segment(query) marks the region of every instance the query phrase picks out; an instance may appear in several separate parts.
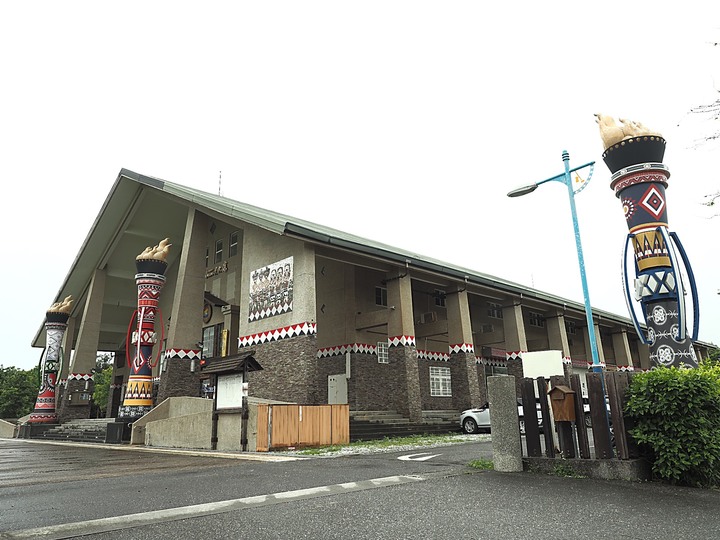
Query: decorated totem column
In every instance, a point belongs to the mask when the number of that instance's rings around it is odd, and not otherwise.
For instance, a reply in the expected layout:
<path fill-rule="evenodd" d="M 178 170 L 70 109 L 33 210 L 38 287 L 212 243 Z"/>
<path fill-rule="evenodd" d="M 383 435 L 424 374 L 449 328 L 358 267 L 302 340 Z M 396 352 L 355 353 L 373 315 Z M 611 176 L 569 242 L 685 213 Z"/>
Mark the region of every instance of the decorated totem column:
<path fill-rule="evenodd" d="M 596 115 L 604 147 L 603 159 L 612 173 L 610 186 L 621 201 L 629 230 L 623 254 L 623 278 L 628 308 L 641 341 L 648 345 L 651 366 L 678 366 L 697 367 L 697 360 L 692 344 L 697 338 L 699 318 L 696 286 L 688 259 L 676 233 L 668 231 L 668 212 L 665 192 L 670 174 L 669 169 L 662 163 L 666 144 L 666 139 L 639 123 L 621 119 L 617 125 L 612 117 Z M 693 322 L 692 334 L 688 334 L 684 284 L 681 273 L 684 269 L 692 296 Z M 639 302 L 647 332 L 643 331 L 632 300 Z M 631 247 L 635 257 L 628 257 Z"/>
<path fill-rule="evenodd" d="M 138 293 L 138 307 L 132 318 L 128 331 L 126 350 L 127 359 L 130 371 L 123 403 L 119 410 L 118 419 L 123 422 L 134 422 L 153 409 L 153 378 L 152 369 L 158 360 L 153 360 L 153 349 L 158 340 L 155 330 L 155 323 L 161 289 L 165 284 L 166 259 L 171 245 L 166 238 L 156 246 L 146 248 L 136 259 L 137 273 L 135 277 Z M 130 332 L 135 321 L 137 325 L 130 338 Z M 134 347 L 134 357 L 130 360 L 130 351 Z"/>
<path fill-rule="evenodd" d="M 68 296 L 61 302 L 55 303 L 47 310 L 45 326 L 46 332 L 46 347 L 41 365 L 41 383 L 35 407 L 27 422 L 35 424 L 58 424 L 58 417 L 56 409 L 56 386 L 58 374 L 63 363 L 63 352 L 61 346 L 73 302 L 72 296 Z"/>

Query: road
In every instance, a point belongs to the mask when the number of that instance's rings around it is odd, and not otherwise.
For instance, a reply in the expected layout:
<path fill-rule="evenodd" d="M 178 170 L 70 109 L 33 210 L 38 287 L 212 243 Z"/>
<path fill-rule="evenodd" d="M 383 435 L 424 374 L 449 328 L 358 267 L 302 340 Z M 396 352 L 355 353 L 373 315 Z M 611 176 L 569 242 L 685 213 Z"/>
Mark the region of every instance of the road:
<path fill-rule="evenodd" d="M 518 473 L 477 472 L 466 465 L 472 460 L 491 456 L 491 444 L 486 441 L 389 453 L 279 461 L 277 455 L 220 458 L 186 454 L 48 444 L 0 439 L 0 538 L 39 538 L 142 539 L 215 538 L 412 539 L 459 538 L 577 538 L 593 534 L 599 538 L 678 539 L 720 538 L 720 492 L 658 485 L 573 479 Z"/>

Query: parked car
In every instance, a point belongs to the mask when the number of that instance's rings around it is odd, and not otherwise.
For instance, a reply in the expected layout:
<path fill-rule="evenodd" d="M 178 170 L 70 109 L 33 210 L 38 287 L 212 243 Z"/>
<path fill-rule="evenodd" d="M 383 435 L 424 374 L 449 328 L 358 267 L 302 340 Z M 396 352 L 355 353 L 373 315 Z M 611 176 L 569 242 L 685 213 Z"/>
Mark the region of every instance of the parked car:
<path fill-rule="evenodd" d="M 472 408 L 461 412 L 460 417 L 460 425 L 462 430 L 466 433 L 477 433 L 481 431 L 491 431 L 489 404 L 487 403 L 479 408 Z M 525 429 L 524 414 L 522 400 L 518 399 L 517 403 L 520 431 L 524 435 Z M 540 404 L 536 402 L 537 411 L 538 425 L 542 430 L 542 424 L 541 415 L 539 414 Z"/>

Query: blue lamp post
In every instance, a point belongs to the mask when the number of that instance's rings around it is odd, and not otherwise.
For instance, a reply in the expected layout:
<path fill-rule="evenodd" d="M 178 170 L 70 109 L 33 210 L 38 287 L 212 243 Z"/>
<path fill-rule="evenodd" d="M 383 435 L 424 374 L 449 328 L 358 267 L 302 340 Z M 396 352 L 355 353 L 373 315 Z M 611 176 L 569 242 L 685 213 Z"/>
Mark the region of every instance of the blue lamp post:
<path fill-rule="evenodd" d="M 598 350 L 589 295 L 582 247 L 574 195 L 578 193 L 590 182 L 594 169 L 594 162 L 590 162 L 572 169 L 569 168 L 569 155 L 567 151 L 563 151 L 562 156 L 564 163 L 564 173 L 533 184 L 510 191 L 507 195 L 511 197 L 523 196 L 536 190 L 538 186 L 551 181 L 557 181 L 565 184 L 568 191 L 576 245 L 582 285 L 589 339 L 591 350 L 593 371 L 602 373 L 602 367 L 599 360 Z M 571 173 L 587 168 L 591 168 L 586 182 L 576 191 L 572 188 Z"/>

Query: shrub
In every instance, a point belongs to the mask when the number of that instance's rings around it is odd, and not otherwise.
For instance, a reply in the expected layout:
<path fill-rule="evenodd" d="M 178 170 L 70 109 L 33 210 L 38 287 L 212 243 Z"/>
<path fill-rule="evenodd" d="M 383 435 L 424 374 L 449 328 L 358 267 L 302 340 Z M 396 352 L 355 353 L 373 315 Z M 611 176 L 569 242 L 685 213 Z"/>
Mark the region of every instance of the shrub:
<path fill-rule="evenodd" d="M 630 433 L 645 451 L 652 463 L 652 471 L 657 478 L 675 484 L 698 486 L 720 486 L 720 365 L 714 362 L 702 362 L 698 369 L 673 368 L 658 368 L 634 376 L 629 391 L 625 414 L 635 423 Z"/>

